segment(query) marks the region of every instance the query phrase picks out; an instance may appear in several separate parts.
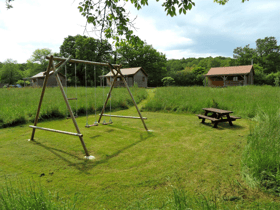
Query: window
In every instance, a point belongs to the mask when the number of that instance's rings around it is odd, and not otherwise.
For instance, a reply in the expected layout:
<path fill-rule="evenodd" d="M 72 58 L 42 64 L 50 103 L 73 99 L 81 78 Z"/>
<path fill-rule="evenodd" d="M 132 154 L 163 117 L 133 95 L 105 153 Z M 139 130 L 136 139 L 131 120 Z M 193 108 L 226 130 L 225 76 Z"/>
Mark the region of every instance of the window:
<path fill-rule="evenodd" d="M 117 78 L 117 81 L 120 81 L 120 78 Z"/>
<path fill-rule="evenodd" d="M 145 81 L 145 77 L 142 77 L 142 81 L 144 82 Z"/>
<path fill-rule="evenodd" d="M 238 77 L 233 77 L 233 81 L 238 81 Z"/>

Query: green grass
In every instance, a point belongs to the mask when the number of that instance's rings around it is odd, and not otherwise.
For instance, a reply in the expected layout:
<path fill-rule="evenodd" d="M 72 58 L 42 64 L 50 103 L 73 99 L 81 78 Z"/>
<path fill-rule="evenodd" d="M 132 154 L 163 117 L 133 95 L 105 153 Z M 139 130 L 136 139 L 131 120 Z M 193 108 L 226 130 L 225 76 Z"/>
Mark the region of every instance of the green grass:
<path fill-rule="evenodd" d="M 31 179 L 42 184 L 42 189 L 47 189 L 51 192 L 58 192 L 62 200 L 71 200 L 76 193 L 82 197 L 82 202 L 77 203 L 77 209 L 279 209 L 279 198 L 276 193 L 268 194 L 257 187 L 253 188 L 246 181 L 252 179 L 254 171 L 246 161 L 246 153 L 255 156 L 261 154 L 269 159 L 262 162 L 258 159 L 260 163 L 264 165 L 277 158 L 278 138 L 274 138 L 277 125 L 277 118 L 267 117 L 256 112 L 254 120 L 263 119 L 256 122 L 243 118 L 234 122 L 234 128 L 225 123 L 218 124 L 218 129 L 213 129 L 211 123 L 201 124 L 195 115 L 179 109 L 164 109 L 165 113 L 149 112 L 144 112 L 143 116 L 148 117 L 147 127 L 155 132 L 150 133 L 146 132 L 140 120 L 134 120 L 115 118 L 112 125 L 85 128 L 86 118 L 82 117 L 76 118 L 84 137 L 85 143 L 91 155 L 97 158 L 93 161 L 85 160 L 83 150 L 78 137 L 70 136 L 37 130 L 34 142 L 28 142 L 32 130 L 26 125 L 0 129 L 0 185 L 5 183 L 4 177 L 12 178 Z M 277 99 L 277 89 L 268 87 L 243 87 L 244 89 L 214 89 L 206 91 L 216 90 L 221 97 L 213 98 L 217 105 L 231 104 L 227 100 L 232 99 L 231 94 L 235 97 L 238 92 L 249 100 L 253 99 L 249 90 L 254 90 L 255 94 L 266 93 L 264 97 L 271 96 L 274 92 Z M 185 96 L 173 88 L 162 88 L 149 90 L 150 96 L 155 94 L 154 99 L 159 100 L 158 93 L 164 90 L 166 97 L 160 97 L 163 104 L 169 104 L 167 98 L 174 100 L 174 95 L 178 95 L 178 104 L 183 105 L 184 98 L 189 98 L 187 94 L 191 88 L 184 88 Z M 73 124 L 70 120 L 60 119 L 60 120 L 40 122 L 38 126 L 70 131 L 75 131 Z M 271 113 L 275 113 L 274 102 L 268 101 L 264 104 L 260 99 L 260 104 L 253 102 L 244 101 L 244 110 L 232 109 L 239 116 L 249 117 L 248 111 L 252 105 L 271 108 Z M 211 98 L 216 94 L 203 94 L 205 88 L 198 87 L 196 94 L 192 94 L 194 107 L 199 106 L 195 103 L 198 95 Z M 113 114 L 136 115 L 136 111 L 133 107 L 129 109 L 114 112 Z M 149 97 L 138 106 L 146 110 L 153 97 Z M 273 181 L 273 175 L 267 172 L 262 180 Z M 275 154 L 263 155 L 275 147 Z M 251 160 L 253 156 L 248 156 L 251 165 L 258 163 Z M 94 116 L 90 116 L 88 121 L 95 122 Z M 258 138 L 263 146 L 259 148 Z M 221 94 L 221 90 L 230 92 Z M 207 106 L 202 103 L 200 109 Z M 248 176 L 244 181 L 244 174 Z M 266 145 L 267 139 L 271 141 Z M 192 102 L 188 99 L 187 104 Z M 259 126 L 254 130 L 255 125 Z M 252 154 L 253 149 L 256 153 Z"/>
<path fill-rule="evenodd" d="M 279 112 L 274 110 L 271 111 L 267 110 L 266 113 L 259 113 L 256 119 L 258 122 L 248 137 L 248 143 L 245 148 L 242 162 L 243 166 L 243 172 L 248 182 L 251 186 L 259 186 L 267 191 L 280 196 L 280 172 L 279 168 L 280 164 L 280 135 L 280 121 Z"/>
<path fill-rule="evenodd" d="M 52 194 L 41 187 L 40 183 L 34 183 L 32 179 L 28 182 L 20 180 L 11 180 L 5 179 L 5 183 L 0 187 L 0 210 L 28 210 L 26 209 L 34 210 L 40 209 L 41 210 L 72 210 L 76 209 L 75 207 L 75 203 L 76 197 L 71 202 L 62 200 L 59 196 L 59 194 Z"/>
<path fill-rule="evenodd" d="M 202 107 L 211 107 L 224 109 L 233 111 L 235 115 L 245 118 L 253 118 L 255 123 L 252 123 L 250 134 L 248 138 L 248 143 L 245 149 L 242 162 L 243 166 L 242 170 L 246 180 L 250 186 L 260 187 L 275 194 L 280 195 L 280 146 L 279 142 L 280 126 L 279 110 L 280 106 L 280 91 L 279 87 L 263 86 L 248 86 L 244 87 L 213 88 L 197 87 L 176 87 L 158 88 L 153 99 L 148 101 L 142 110 L 182 113 L 186 112 L 195 113 L 202 113 Z"/>
<path fill-rule="evenodd" d="M 280 89 L 276 87 L 266 86 L 249 86 L 243 87 L 237 86 L 239 87 L 216 88 L 194 87 L 170 87 L 156 88 L 155 97 L 145 105 L 144 110 L 151 111 L 176 112 L 179 113 L 203 113 L 202 108 L 211 107 L 234 111 L 234 115 L 249 118 L 253 118 L 260 111 L 274 109 L 278 109 L 280 104 Z"/>
<path fill-rule="evenodd" d="M 0 127 L 7 127 L 22 124 L 28 122 L 34 122 L 42 89 L 40 88 L 26 88 L 14 89 L 16 88 L 7 89 L 1 88 L 0 91 L 1 100 L 0 107 Z M 102 88 L 98 87 L 96 90 L 93 88 L 89 88 L 79 87 L 77 93 L 78 100 L 76 106 L 76 101 L 70 101 L 71 106 L 74 113 L 80 115 L 85 115 L 87 109 L 90 114 L 94 113 L 95 105 L 95 90 L 96 92 L 96 109 L 100 112 L 110 88 Z M 67 115 L 67 109 L 61 93 L 58 87 L 54 88 L 47 88 L 44 96 L 42 108 L 40 114 L 40 121 L 56 118 L 65 118 Z M 126 109 L 133 104 L 125 88 L 115 88 L 112 93 L 111 110 Z M 137 103 L 147 97 L 147 93 L 145 89 L 135 88 L 131 88 L 132 93 Z M 67 87 L 67 93 L 69 98 L 76 98 L 76 90 L 72 87 Z M 108 112 L 110 107 L 110 103 L 108 103 L 106 108 Z"/>
<path fill-rule="evenodd" d="M 90 154 L 95 156 L 97 160 L 91 161 L 85 160 L 82 147 L 77 137 L 37 130 L 35 136 L 35 142 L 28 142 L 32 130 L 26 125 L 1 129 L 0 148 L 0 163 L 0 177 L 9 177 L 19 176 L 23 178 L 31 177 L 36 181 L 40 181 L 43 187 L 52 192 L 58 192 L 63 199 L 68 200 L 76 193 L 84 199 L 77 207 L 81 209 L 228 209 L 255 209 L 259 206 L 266 209 L 276 209 L 280 206 L 272 200 L 279 201 L 276 196 L 269 196 L 257 189 L 252 189 L 244 183 L 241 172 L 241 165 L 242 153 L 246 144 L 250 126 L 248 121 L 244 119 L 236 121 L 234 127 L 230 127 L 227 123 L 220 124 L 218 129 L 213 129 L 209 123 L 202 125 L 195 115 L 191 114 L 178 115 L 178 114 L 146 112 L 142 115 L 148 117 L 147 127 L 155 132 L 147 133 L 144 129 L 141 121 L 115 118 L 112 125 L 93 127 L 89 129 L 85 128 L 85 117 L 76 118 Z M 71 121 L 62 119 L 49 122 L 40 122 L 39 126 L 71 131 L 75 131 Z M 136 115 L 136 111 L 133 106 L 131 109 L 114 112 L 113 114 Z M 89 120 L 94 122 L 94 115 Z"/>

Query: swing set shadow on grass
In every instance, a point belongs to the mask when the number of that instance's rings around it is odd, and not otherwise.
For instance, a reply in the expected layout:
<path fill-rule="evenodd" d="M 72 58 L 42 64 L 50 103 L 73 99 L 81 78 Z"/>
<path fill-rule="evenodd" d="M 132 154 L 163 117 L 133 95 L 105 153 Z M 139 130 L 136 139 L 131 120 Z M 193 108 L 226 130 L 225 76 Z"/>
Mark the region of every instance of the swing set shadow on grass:
<path fill-rule="evenodd" d="M 84 159 L 65 151 L 45 145 L 41 143 L 34 140 L 34 142 L 36 145 L 41 147 L 48 151 L 59 158 L 60 159 L 67 163 L 69 166 L 73 166 L 78 170 L 85 173 L 89 170 L 101 164 L 103 164 L 107 162 L 111 159 L 116 157 L 123 152 L 131 148 L 136 145 L 145 141 L 149 138 L 152 137 L 152 133 L 148 133 L 148 135 L 144 137 L 143 138 L 143 134 L 140 134 L 140 139 L 122 148 L 117 150 L 110 155 L 105 155 L 105 157 L 99 160 L 93 162 L 86 159 L 86 160 L 80 163 L 76 163 L 72 162 L 59 153 L 69 156 L 80 161 Z"/>
<path fill-rule="evenodd" d="M 45 77 L 41 94 L 36 116 L 34 121 L 34 125 L 28 126 L 33 129 L 32 132 L 31 137 L 29 141 L 34 141 L 34 137 L 36 129 L 40 129 L 42 130 L 64 134 L 78 136 L 83 147 L 86 156 L 84 157 L 87 159 L 95 159 L 95 157 L 90 155 L 87 149 L 83 139 L 83 134 L 81 133 L 72 110 L 68 100 L 77 100 L 72 98 L 67 98 L 63 87 L 58 75 L 59 71 L 68 63 L 80 63 L 92 65 L 96 66 L 104 66 L 109 67 L 111 72 L 113 75 L 114 79 L 109 92 L 106 99 L 99 117 L 98 121 L 91 125 L 89 125 L 87 120 L 86 128 L 96 126 L 100 123 L 102 116 L 109 116 L 104 114 L 105 108 L 109 99 L 110 99 L 112 91 L 116 82 L 118 77 L 122 77 L 121 78 L 130 95 L 134 105 L 138 113 L 139 117 L 126 116 L 108 115 L 111 117 L 116 117 L 136 119 L 141 119 L 144 127 L 147 132 L 152 131 L 147 129 L 144 119 L 148 118 L 143 118 L 130 90 L 124 77 L 120 70 L 121 66 L 116 64 L 113 65 L 109 63 L 104 63 L 89 61 L 72 59 L 70 55 L 67 59 L 65 58 L 55 57 L 52 55 L 45 58 L 49 60 L 47 71 L 44 73 Z M 48 128 L 39 127 L 37 126 L 41 107 L 44 95 L 50 72 L 53 72 L 57 81 L 57 83 L 60 89 L 65 102 L 69 113 L 73 123 L 76 129 L 76 133 Z M 105 119 L 103 123 L 104 125 L 112 123 L 111 120 L 106 124 Z M 53 61 L 59 61 L 59 63 L 55 65 Z M 85 77 L 86 75 L 86 66 L 85 68 Z"/>

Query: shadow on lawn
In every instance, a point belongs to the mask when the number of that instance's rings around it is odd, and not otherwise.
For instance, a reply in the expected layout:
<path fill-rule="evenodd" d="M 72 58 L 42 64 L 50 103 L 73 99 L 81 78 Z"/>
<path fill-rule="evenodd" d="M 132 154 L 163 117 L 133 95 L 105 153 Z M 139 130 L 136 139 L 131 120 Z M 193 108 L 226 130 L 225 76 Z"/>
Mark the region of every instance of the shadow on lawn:
<path fill-rule="evenodd" d="M 74 163 L 70 161 L 58 153 L 62 153 L 72 157 L 79 160 L 80 161 L 86 160 L 70 153 L 66 152 L 62 150 L 51 147 L 44 145 L 41 143 L 34 140 L 34 143 L 39 146 L 42 147 L 50 152 L 59 158 L 66 162 L 71 166 L 75 166 L 78 170 L 81 170 L 81 167 L 79 167 Z"/>
<path fill-rule="evenodd" d="M 233 123 L 233 126 L 230 126 L 228 122 L 224 122 L 218 123 L 217 127 L 218 128 L 213 128 L 214 125 L 213 123 L 201 123 L 200 121 L 200 125 L 205 126 L 212 127 L 213 129 L 223 130 L 225 129 L 240 130 L 246 128 L 244 127 Z"/>
<path fill-rule="evenodd" d="M 140 140 L 139 140 L 116 151 L 112 154 L 110 155 L 106 155 L 103 159 L 96 161 L 92 161 L 86 160 L 84 166 L 83 171 L 86 171 L 93 168 L 94 167 L 107 162 L 111 159 L 118 156 L 120 154 L 124 151 L 131 148 L 136 145 L 142 142 L 147 140 L 149 138 L 153 136 L 153 134 L 152 133 L 149 133 L 145 134 L 145 137 L 143 137 L 143 134 L 140 134 Z"/>
<path fill-rule="evenodd" d="M 144 141 L 153 136 L 153 134 L 152 133 L 148 133 L 143 136 L 143 134 L 140 134 L 140 140 L 139 140 L 116 151 L 111 155 L 106 155 L 103 159 L 99 160 L 89 160 L 82 158 L 79 157 L 68 152 L 58 149 L 44 145 L 42 143 L 35 141 L 33 142 L 37 145 L 49 151 L 56 156 L 67 163 L 68 163 L 69 166 L 73 166 L 78 170 L 80 171 L 89 174 L 86 172 L 94 167 L 107 162 L 111 159 L 117 156 L 124 151 Z M 78 163 L 72 162 L 58 153 L 62 153 L 72 157 L 73 158 L 78 160 L 80 162 Z"/>

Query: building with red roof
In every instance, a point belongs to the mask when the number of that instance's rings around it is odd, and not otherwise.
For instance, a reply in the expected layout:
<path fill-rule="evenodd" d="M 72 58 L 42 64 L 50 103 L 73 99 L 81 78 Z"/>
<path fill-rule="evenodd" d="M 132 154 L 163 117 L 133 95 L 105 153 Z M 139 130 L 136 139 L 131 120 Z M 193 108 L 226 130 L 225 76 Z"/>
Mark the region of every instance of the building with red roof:
<path fill-rule="evenodd" d="M 208 80 L 208 86 L 212 87 L 227 86 L 236 86 L 253 85 L 254 83 L 254 74 L 255 76 L 253 65 L 247 65 L 245 66 L 240 66 L 220 67 L 215 67 L 210 69 L 208 73 L 204 75 Z"/>

